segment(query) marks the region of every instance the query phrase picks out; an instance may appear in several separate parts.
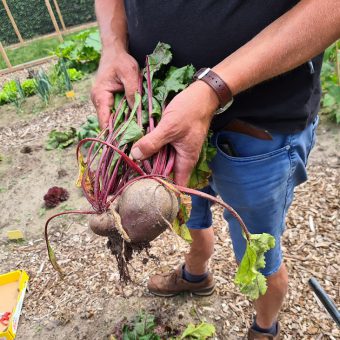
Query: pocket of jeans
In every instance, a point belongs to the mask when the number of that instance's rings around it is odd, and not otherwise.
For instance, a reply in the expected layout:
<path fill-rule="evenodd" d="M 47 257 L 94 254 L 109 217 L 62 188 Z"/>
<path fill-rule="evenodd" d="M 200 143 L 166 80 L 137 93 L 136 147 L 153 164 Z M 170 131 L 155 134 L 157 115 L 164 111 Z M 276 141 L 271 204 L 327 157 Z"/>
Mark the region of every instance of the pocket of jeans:
<path fill-rule="evenodd" d="M 237 140 L 231 141 L 231 143 L 235 145 L 236 155 L 231 155 L 225 152 L 220 144 L 226 141 L 218 136 L 216 136 L 215 145 L 217 148 L 217 153 L 215 158 L 211 165 L 214 177 L 230 183 L 244 184 L 245 188 L 249 187 L 253 188 L 257 187 L 257 184 L 262 182 L 264 187 L 267 185 L 274 186 L 279 183 L 284 183 L 288 179 L 290 168 L 290 164 L 289 151 L 291 147 L 289 144 L 283 143 L 277 148 L 268 147 L 268 151 L 262 152 L 249 156 L 242 156 L 242 154 L 237 154 Z M 254 140 L 254 143 L 265 143 L 265 141 Z M 263 147 L 259 148 L 263 151 Z M 254 149 L 256 149 L 255 144 L 254 145 Z"/>

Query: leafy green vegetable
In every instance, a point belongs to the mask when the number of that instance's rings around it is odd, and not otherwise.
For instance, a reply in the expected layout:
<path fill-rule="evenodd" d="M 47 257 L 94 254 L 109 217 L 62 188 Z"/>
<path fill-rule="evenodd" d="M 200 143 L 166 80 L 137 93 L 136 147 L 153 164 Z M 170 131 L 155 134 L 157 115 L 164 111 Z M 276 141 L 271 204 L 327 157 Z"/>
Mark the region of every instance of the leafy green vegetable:
<path fill-rule="evenodd" d="M 275 247 L 275 238 L 271 235 L 267 233 L 262 234 L 251 234 L 249 243 L 247 242 L 246 250 L 242 259 L 235 277 L 235 282 L 237 286 L 239 286 L 241 292 L 248 296 L 251 299 L 255 300 L 259 298 L 259 296 L 265 294 L 267 288 L 266 279 L 263 274 L 258 271 L 265 267 L 265 253 L 269 250 Z"/>
<path fill-rule="evenodd" d="M 2 95 L 0 97 L 0 102 L 7 103 L 13 102 L 17 97 L 18 91 L 16 82 L 13 80 L 11 80 L 4 83 L 3 90 L 1 91 Z"/>
<path fill-rule="evenodd" d="M 78 81 L 84 78 L 84 73 L 74 68 L 70 68 L 66 70 L 68 71 L 67 72 L 69 77 L 71 81 Z"/>
<path fill-rule="evenodd" d="M 16 107 L 18 111 L 21 110 L 21 106 L 22 104 L 25 100 L 25 95 L 22 87 L 19 80 L 17 78 L 15 81 L 17 91 L 15 99 L 14 98 L 13 102 Z"/>
<path fill-rule="evenodd" d="M 87 116 L 87 120 L 80 128 L 77 132 L 77 136 L 79 140 L 81 140 L 85 138 L 95 138 L 99 134 L 101 130 L 100 129 L 98 120 L 97 116 L 91 115 Z"/>
<path fill-rule="evenodd" d="M 209 178 L 211 174 L 211 171 L 209 167 L 209 164 L 216 155 L 216 148 L 209 143 L 209 136 L 204 142 L 201 151 L 199 159 L 195 167 L 192 172 L 189 182 L 188 187 L 198 189 L 202 189 L 209 184 Z"/>
<path fill-rule="evenodd" d="M 192 65 L 188 65 L 181 68 L 171 67 L 167 73 L 164 81 L 159 86 L 154 89 L 154 96 L 160 104 L 161 106 L 165 105 L 166 100 L 171 92 L 175 92 L 176 93 L 186 88 L 190 83 L 194 74 L 195 70 Z"/>
<path fill-rule="evenodd" d="M 170 50 L 170 45 L 163 43 L 159 42 L 155 48 L 153 52 L 153 53 L 148 56 L 149 60 L 150 70 L 150 76 L 152 81 L 154 73 L 160 70 L 163 65 L 165 65 L 169 64 L 172 58 L 172 54 Z"/>
<path fill-rule="evenodd" d="M 61 149 L 65 148 L 70 145 L 74 143 L 76 140 L 77 135 L 76 130 L 72 126 L 69 131 L 62 132 L 54 130 L 51 131 L 48 136 L 48 140 L 46 141 L 45 148 L 46 150 Z"/>
<path fill-rule="evenodd" d="M 139 93 L 137 91 L 135 94 L 135 99 L 133 108 L 128 119 L 122 126 L 117 134 L 117 138 L 123 134 L 127 129 L 131 122 L 135 119 L 135 115 L 136 113 L 141 100 L 141 97 Z"/>
<path fill-rule="evenodd" d="M 51 88 L 51 84 L 47 75 L 44 71 L 40 69 L 36 75 L 35 74 L 34 79 L 36 90 L 38 94 L 45 104 L 46 106 L 48 103 L 50 98 Z"/>
<path fill-rule="evenodd" d="M 139 139 L 143 136 L 143 129 L 139 126 L 135 120 L 132 120 L 127 127 L 123 136 L 119 144 L 119 148 L 120 147 L 128 143 L 137 141 Z"/>
<path fill-rule="evenodd" d="M 145 313 L 140 313 L 136 318 L 132 325 L 126 324 L 123 326 L 122 335 L 122 340 L 161 340 L 160 336 L 154 332 L 156 327 L 155 316 Z"/>
<path fill-rule="evenodd" d="M 32 95 L 36 94 L 36 90 L 35 83 L 33 79 L 27 79 L 23 81 L 21 85 L 23 90 L 26 97 L 32 96 Z"/>
<path fill-rule="evenodd" d="M 181 336 L 180 339 L 193 339 L 204 340 L 214 335 L 216 330 L 215 329 L 214 325 L 203 322 L 197 326 L 193 325 L 195 324 L 189 323 L 187 327 Z"/>
<path fill-rule="evenodd" d="M 1 91 L 0 94 L 0 105 L 2 105 L 6 104 L 10 102 L 10 98 L 6 92 L 5 91 Z"/>
<path fill-rule="evenodd" d="M 91 30 L 87 30 L 80 33 L 74 37 L 72 41 L 68 40 L 61 44 L 56 48 L 55 53 L 60 59 L 66 59 L 68 68 L 75 68 L 84 72 L 92 72 L 96 70 L 98 66 L 100 58 L 101 46 L 99 34 L 99 31 L 92 32 Z"/>

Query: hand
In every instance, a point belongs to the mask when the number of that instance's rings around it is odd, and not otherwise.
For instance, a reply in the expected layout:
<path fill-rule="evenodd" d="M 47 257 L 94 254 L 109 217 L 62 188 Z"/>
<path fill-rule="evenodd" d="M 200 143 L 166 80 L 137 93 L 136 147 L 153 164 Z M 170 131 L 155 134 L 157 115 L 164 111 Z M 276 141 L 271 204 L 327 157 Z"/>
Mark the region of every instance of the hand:
<path fill-rule="evenodd" d="M 92 88 L 91 97 L 93 103 L 97 111 L 100 127 L 103 128 L 107 126 L 112 108 L 114 104 L 114 93 L 124 91 L 127 98 L 128 104 L 132 107 L 134 100 L 134 95 L 138 88 L 139 69 L 137 61 L 125 51 L 117 53 L 110 50 L 104 50 L 100 62 L 95 82 Z"/>
<path fill-rule="evenodd" d="M 196 81 L 183 91 L 177 95 L 173 99 L 166 108 L 160 121 L 157 127 L 151 132 L 138 141 L 132 148 L 132 157 L 139 160 L 147 158 L 154 154 L 163 146 L 169 143 L 176 149 L 176 157 L 174 169 L 175 177 L 175 182 L 179 185 L 187 185 L 192 171 L 199 158 L 201 148 L 207 134 L 213 114 L 218 107 L 219 103 L 217 95 L 208 85 L 201 81 Z"/>

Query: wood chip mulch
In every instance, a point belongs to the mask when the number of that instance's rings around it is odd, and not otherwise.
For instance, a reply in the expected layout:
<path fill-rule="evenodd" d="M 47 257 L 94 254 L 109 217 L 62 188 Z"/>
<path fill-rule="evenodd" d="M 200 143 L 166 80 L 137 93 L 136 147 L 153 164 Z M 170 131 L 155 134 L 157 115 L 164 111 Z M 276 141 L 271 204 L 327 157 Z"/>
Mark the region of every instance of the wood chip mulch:
<path fill-rule="evenodd" d="M 244 335 L 251 322 L 252 306 L 238 291 L 233 282 L 233 277 L 236 269 L 226 223 L 222 220 L 222 210 L 218 207 L 213 207 L 216 236 L 215 254 L 211 264 L 217 283 L 216 293 L 211 297 L 200 299 L 188 296 L 165 299 L 151 297 L 146 288 L 147 278 L 153 273 L 175 267 L 182 261 L 187 245 L 170 232 L 165 233 L 153 243 L 151 252 L 157 259 L 150 259 L 143 253 L 131 261 L 131 272 L 135 282 L 124 287 L 119 281 L 116 264 L 105 245 L 105 239 L 95 236 L 88 230 L 86 220 L 66 218 L 54 221 L 50 232 L 52 245 L 67 277 L 61 280 L 48 261 L 43 238 L 21 244 L 4 243 L 0 248 L 0 262 L 1 272 L 18 268 L 26 270 L 30 276 L 30 289 L 26 297 L 19 329 L 18 339 L 105 339 L 118 321 L 143 309 L 160 314 L 166 323 L 182 328 L 190 321 L 208 320 L 217 327 L 216 339 L 237 339 Z M 297 188 L 294 201 L 287 220 L 287 228 L 283 240 L 285 259 L 290 275 L 289 292 L 280 315 L 283 339 L 340 339 L 340 330 L 314 297 L 307 283 L 309 277 L 315 277 L 339 307 L 340 251 L 340 234 L 339 213 L 340 209 L 339 180 L 339 170 L 320 166 L 309 167 L 309 181 Z"/>

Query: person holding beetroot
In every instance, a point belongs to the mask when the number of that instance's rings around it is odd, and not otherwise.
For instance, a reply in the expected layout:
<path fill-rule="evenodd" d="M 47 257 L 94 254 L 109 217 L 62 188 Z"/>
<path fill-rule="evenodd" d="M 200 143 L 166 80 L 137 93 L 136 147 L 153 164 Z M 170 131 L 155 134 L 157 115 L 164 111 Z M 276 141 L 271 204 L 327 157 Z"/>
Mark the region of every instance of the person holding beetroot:
<path fill-rule="evenodd" d="M 217 153 L 210 165 L 212 172 L 210 183 L 203 191 L 213 195 L 219 195 L 238 212 L 253 233 L 269 233 L 275 237 L 277 245 L 266 254 L 266 266 L 262 272 L 267 277 L 268 291 L 255 302 L 256 317 L 248 333 L 248 339 L 279 339 L 280 329 L 278 315 L 288 288 L 288 277 L 281 248 L 281 236 L 285 228 L 285 217 L 293 198 L 294 187 L 307 180 L 306 165 L 309 154 L 314 144 L 320 99 L 320 74 L 323 50 L 340 37 L 340 6 L 337 0 L 284 0 L 277 2 L 262 1 L 182 0 L 166 1 L 144 0 L 95 0 L 96 10 L 102 41 L 102 56 L 92 92 L 92 99 L 97 111 L 101 127 L 108 123 L 115 92 L 124 91 L 131 107 L 138 87 L 139 67 L 144 65 L 144 59 L 160 41 L 170 44 L 174 54 L 173 65 L 178 66 L 193 64 L 197 70 L 191 85 L 174 97 L 166 107 L 161 121 L 153 131 L 136 142 L 131 155 L 137 160 L 148 158 L 166 144 L 171 144 L 176 151 L 174 180 L 178 185 L 186 185 L 209 129 L 213 131 L 211 141 L 217 148 Z M 188 224 L 193 242 L 183 264 L 171 273 L 151 277 L 148 284 L 149 291 L 158 296 L 172 296 L 182 292 L 190 292 L 197 295 L 211 295 L 214 290 L 214 277 L 208 270 L 208 262 L 213 253 L 214 241 L 210 204 L 205 200 L 194 196 L 192 211 Z M 245 250 L 245 242 L 235 219 L 226 212 L 224 216 L 229 222 L 229 228 L 236 260 L 240 261 Z"/>

